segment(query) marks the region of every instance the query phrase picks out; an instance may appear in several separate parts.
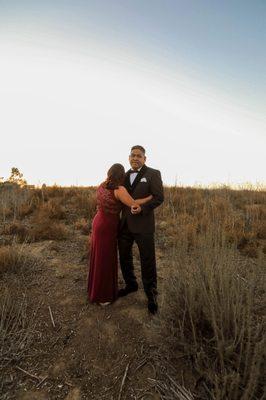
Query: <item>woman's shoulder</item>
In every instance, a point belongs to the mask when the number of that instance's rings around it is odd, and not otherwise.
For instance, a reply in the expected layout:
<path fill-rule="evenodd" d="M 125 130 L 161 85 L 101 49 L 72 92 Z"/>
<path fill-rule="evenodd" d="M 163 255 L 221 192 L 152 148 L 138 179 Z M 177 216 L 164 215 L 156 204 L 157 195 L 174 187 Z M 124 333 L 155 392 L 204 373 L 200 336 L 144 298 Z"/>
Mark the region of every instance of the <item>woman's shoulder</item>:
<path fill-rule="evenodd" d="M 106 193 L 106 194 L 110 192 L 110 191 L 111 190 L 107 189 L 106 184 L 107 183 L 103 182 L 98 186 L 97 191 L 97 192 L 99 195 L 102 194 Z"/>
<path fill-rule="evenodd" d="M 98 187 L 98 189 L 104 189 L 108 190 L 106 186 L 106 182 L 104 181 L 100 183 Z"/>
<path fill-rule="evenodd" d="M 124 196 L 127 191 L 125 187 L 121 185 L 120 184 L 117 188 L 117 189 L 114 190 L 114 195 L 117 200 L 121 200 L 122 196 Z"/>
<path fill-rule="evenodd" d="M 122 185 L 120 185 L 117 187 L 118 188 L 114 190 L 114 193 L 119 195 L 123 195 L 124 193 L 128 193 L 126 188 Z"/>
<path fill-rule="evenodd" d="M 117 189 L 114 190 L 123 191 L 121 192 L 126 191 L 126 189 L 123 185 L 119 185 L 117 188 Z"/>

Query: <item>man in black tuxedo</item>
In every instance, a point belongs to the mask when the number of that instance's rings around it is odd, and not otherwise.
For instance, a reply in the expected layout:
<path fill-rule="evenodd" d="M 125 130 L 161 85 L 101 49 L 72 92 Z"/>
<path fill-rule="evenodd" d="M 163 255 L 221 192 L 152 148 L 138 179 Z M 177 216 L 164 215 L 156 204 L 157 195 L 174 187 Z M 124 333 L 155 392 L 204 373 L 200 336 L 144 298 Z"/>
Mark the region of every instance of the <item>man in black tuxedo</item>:
<path fill-rule="evenodd" d="M 145 165 L 146 160 L 145 149 L 141 146 L 132 146 L 129 161 L 132 169 L 127 171 L 124 186 L 134 199 L 146 197 L 152 195 L 152 199 L 148 202 L 140 206 L 131 209 L 125 206 L 122 211 L 122 215 L 118 240 L 120 263 L 123 276 L 126 284 L 125 288 L 119 290 L 119 296 L 121 297 L 138 290 L 138 284 L 134 272 L 132 249 L 134 241 L 136 242 L 140 253 L 141 268 L 141 272 L 144 289 L 148 299 L 148 309 L 153 315 L 158 311 L 157 298 L 157 280 L 154 237 L 155 226 L 154 215 L 154 209 L 162 203 L 164 199 L 163 186 L 160 171 L 150 168 Z"/>

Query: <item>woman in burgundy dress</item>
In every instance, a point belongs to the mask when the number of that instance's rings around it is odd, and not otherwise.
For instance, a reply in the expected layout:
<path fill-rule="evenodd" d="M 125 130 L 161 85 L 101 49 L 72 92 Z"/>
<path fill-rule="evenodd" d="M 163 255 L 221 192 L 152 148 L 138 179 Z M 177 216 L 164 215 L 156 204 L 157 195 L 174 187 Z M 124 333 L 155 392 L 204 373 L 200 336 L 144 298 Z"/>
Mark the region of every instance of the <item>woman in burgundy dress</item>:
<path fill-rule="evenodd" d="M 107 179 L 98 187 L 96 195 L 97 201 L 97 212 L 92 222 L 91 249 L 90 253 L 88 281 L 88 297 L 90 301 L 105 305 L 109 304 L 117 298 L 118 286 L 118 267 L 117 238 L 120 212 L 124 204 L 130 207 L 140 205 L 150 200 L 152 196 L 141 199 L 134 200 L 122 185 L 124 181 L 125 175 L 124 167 L 120 164 L 114 164 L 109 170 L 107 174 Z"/>

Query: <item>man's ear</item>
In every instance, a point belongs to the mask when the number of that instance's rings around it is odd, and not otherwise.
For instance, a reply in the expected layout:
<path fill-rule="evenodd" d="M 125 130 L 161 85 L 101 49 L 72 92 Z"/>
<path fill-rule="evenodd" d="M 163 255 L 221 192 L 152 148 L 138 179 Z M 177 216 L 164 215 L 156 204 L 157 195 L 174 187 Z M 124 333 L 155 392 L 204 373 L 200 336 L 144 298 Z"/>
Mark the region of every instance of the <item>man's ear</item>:
<path fill-rule="evenodd" d="M 144 160 L 146 163 L 146 156 L 144 156 Z"/>

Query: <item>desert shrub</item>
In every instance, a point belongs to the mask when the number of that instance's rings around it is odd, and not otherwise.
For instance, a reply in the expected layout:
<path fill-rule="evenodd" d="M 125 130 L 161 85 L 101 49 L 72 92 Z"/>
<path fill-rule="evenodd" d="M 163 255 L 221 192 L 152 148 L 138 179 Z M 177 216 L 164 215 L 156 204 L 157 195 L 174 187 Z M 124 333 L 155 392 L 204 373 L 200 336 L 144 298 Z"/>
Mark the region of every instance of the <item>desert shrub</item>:
<path fill-rule="evenodd" d="M 26 356 L 31 346 L 35 332 L 35 325 L 36 317 L 35 312 L 30 312 L 27 302 L 26 296 L 19 297 L 17 291 L 15 296 L 12 295 L 8 287 L 1 284 L 0 303 L 0 371 L 10 363 L 19 361 Z"/>
<path fill-rule="evenodd" d="M 35 192 L 31 191 L 31 195 L 27 200 L 25 203 L 20 204 L 20 205 L 18 208 L 17 217 L 21 219 L 32 214 L 42 203 L 38 196 L 37 196 Z"/>
<path fill-rule="evenodd" d="M 259 243 L 255 240 L 249 240 L 244 237 L 244 238 L 241 239 L 237 247 L 242 255 L 247 256 L 253 258 L 258 258 L 259 256 Z"/>
<path fill-rule="evenodd" d="M 174 349 L 182 352 L 192 360 L 199 377 L 202 399 L 235 400 L 261 399 L 263 378 L 262 371 L 263 351 L 264 347 L 262 311 L 264 285 L 263 276 L 263 254 L 266 248 L 263 242 L 265 235 L 265 193 L 253 191 L 236 191 L 224 188 L 214 190 L 183 188 L 165 188 L 165 203 L 157 211 L 157 243 L 165 252 L 168 262 L 168 266 L 172 264 L 171 278 L 167 281 L 162 300 L 160 316 L 157 321 L 162 342 L 166 344 L 166 351 L 173 359 L 175 355 Z M 257 258 L 256 265 L 249 258 Z"/>
<path fill-rule="evenodd" d="M 92 219 L 96 211 L 96 200 L 95 193 L 92 191 L 79 191 L 76 196 L 72 198 L 72 203 L 78 215 L 87 219 L 88 220 Z"/>
<path fill-rule="evenodd" d="M 12 235 L 17 237 L 20 242 L 23 242 L 28 240 L 30 236 L 29 228 L 24 225 L 21 221 L 14 221 L 4 226 L 2 233 L 8 235 Z"/>
<path fill-rule="evenodd" d="M 1 207 L 1 211 L 0 209 L 1 215 L 1 219 L 2 221 L 6 221 L 6 219 L 8 219 L 13 215 L 13 211 L 11 206 L 7 203 L 2 202 Z"/>
<path fill-rule="evenodd" d="M 55 221 L 48 219 L 42 219 L 40 220 L 36 219 L 32 228 L 31 233 L 31 238 L 33 241 L 46 240 L 64 240 L 68 238 L 69 234 L 67 227 L 63 223 Z"/>
<path fill-rule="evenodd" d="M 75 227 L 76 229 L 81 231 L 83 235 L 89 235 L 91 231 L 91 227 L 87 220 L 84 218 L 79 218 L 75 223 Z"/>
<path fill-rule="evenodd" d="M 187 246 L 187 251 L 196 246 L 199 236 L 207 232 L 209 228 L 212 224 L 216 224 L 222 228 L 224 240 L 230 245 L 238 246 L 242 240 L 252 241 L 252 250 L 248 251 L 249 257 L 257 257 L 261 251 L 257 239 L 263 240 L 266 234 L 265 231 L 266 227 L 265 208 L 266 197 L 264 192 L 248 191 L 242 192 L 225 188 L 208 190 L 208 189 L 183 188 L 177 187 L 167 187 L 165 190 L 165 200 L 161 207 L 156 210 L 157 220 L 158 243 L 166 248 L 173 246 L 180 241 Z M 254 203 L 254 198 L 257 203 Z"/>
<path fill-rule="evenodd" d="M 66 215 L 66 211 L 65 207 L 60 204 L 61 203 L 60 199 L 50 199 L 49 201 L 43 204 L 38 208 L 37 213 L 37 217 L 39 220 L 46 219 L 54 219 L 52 220 L 59 219 L 64 219 Z"/>
<path fill-rule="evenodd" d="M 29 254 L 27 247 L 28 245 L 25 243 L 21 245 L 16 245 L 18 244 L 14 243 L 13 244 L 5 246 L 0 247 L 0 277 L 5 273 L 25 273 L 29 271 L 33 271 L 37 265 L 41 264 L 39 259 Z"/>
<path fill-rule="evenodd" d="M 263 221 L 259 221 L 257 225 L 254 230 L 255 230 L 257 238 L 259 239 L 266 240 L 266 222 L 264 219 Z"/>
<path fill-rule="evenodd" d="M 206 399 L 225 400 L 246 400 L 254 398 L 262 398 L 263 371 L 262 367 L 264 347 L 263 322 L 261 310 L 263 287 L 263 263 L 260 259 L 255 270 L 254 264 L 250 265 L 248 259 L 244 261 L 238 255 L 234 246 L 230 248 L 225 240 L 222 228 L 217 225 L 210 226 L 206 234 L 201 236 L 194 250 L 189 253 L 179 251 L 179 248 L 174 249 L 171 258 L 173 262 L 171 276 L 164 289 L 160 316 L 158 320 L 159 330 L 168 352 L 174 356 L 174 349 L 181 351 L 191 359 L 200 379 L 204 384 L 204 395 Z"/>
<path fill-rule="evenodd" d="M 46 187 L 43 189 L 42 190 L 45 196 L 47 196 L 49 198 L 59 197 L 63 197 L 65 189 L 64 188 L 60 186 L 54 185 L 55 186 Z"/>
<path fill-rule="evenodd" d="M 66 214 L 66 209 L 60 204 L 60 200 L 54 199 L 50 199 L 50 200 L 42 204 L 36 211 L 31 221 L 32 225 L 32 228 L 30 232 L 30 238 L 35 241 L 42 240 L 65 240 L 68 236 L 68 231 L 66 226 L 62 222 L 56 221 L 65 218 Z"/>
<path fill-rule="evenodd" d="M 27 295 L 28 288 L 34 279 L 39 268 L 42 267 L 43 262 L 40 258 L 29 252 L 29 246 L 25 243 L 21 245 L 13 242 L 12 245 L 0 247 L 0 373 L 1 377 L 0 382 L 0 398 L 7 399 L 10 394 L 10 369 L 7 368 L 9 364 L 18 362 L 28 356 L 29 352 L 32 348 L 33 341 L 36 336 L 36 326 L 39 304 L 31 304 Z"/>
<path fill-rule="evenodd" d="M 0 218 L 4 221 L 12 216 L 14 220 L 23 218 L 31 214 L 38 206 L 40 202 L 39 198 L 37 197 L 34 189 L 30 189 L 26 187 L 21 187 L 17 185 L 10 185 L 12 186 L 3 187 L 0 191 Z"/>

